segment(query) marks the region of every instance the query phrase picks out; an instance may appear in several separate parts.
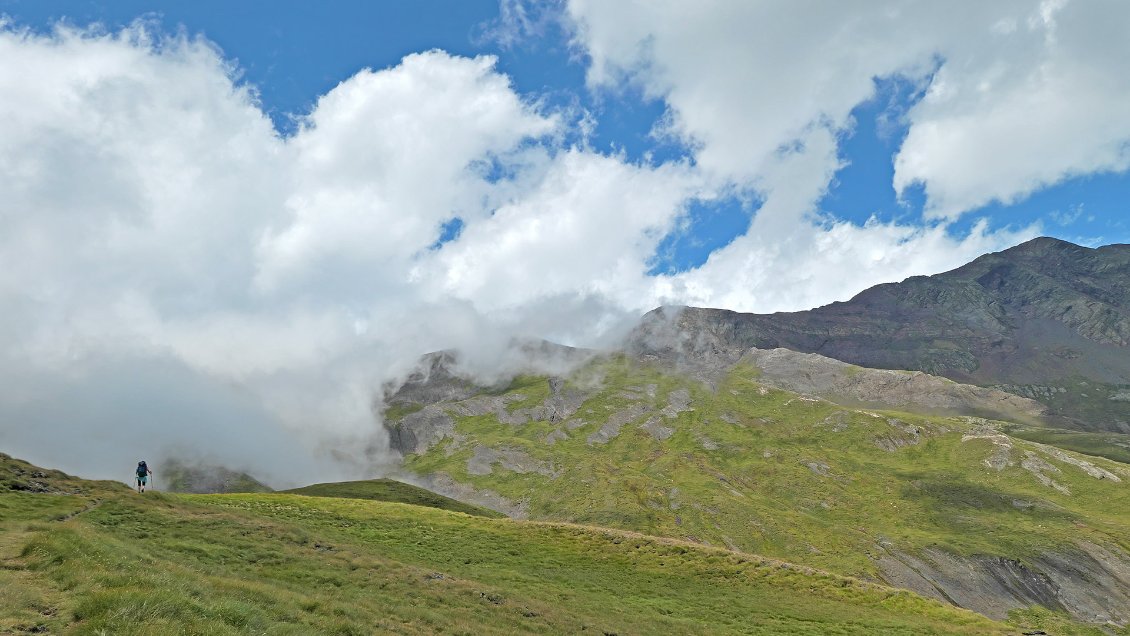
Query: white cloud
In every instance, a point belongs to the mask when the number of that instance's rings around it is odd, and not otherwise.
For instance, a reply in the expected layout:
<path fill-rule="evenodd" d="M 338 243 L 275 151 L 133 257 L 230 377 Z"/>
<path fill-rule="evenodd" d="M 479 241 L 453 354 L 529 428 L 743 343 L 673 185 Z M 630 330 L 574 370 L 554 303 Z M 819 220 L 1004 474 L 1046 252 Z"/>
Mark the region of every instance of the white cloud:
<path fill-rule="evenodd" d="M 495 58 L 459 58 L 435 51 L 407 56 L 398 67 L 377 72 L 363 70 L 322 97 L 298 134 L 287 143 L 287 150 L 294 155 L 293 191 L 285 203 L 294 220 L 282 229 L 267 233 L 259 247 L 260 262 L 257 282 L 267 290 L 315 265 L 340 273 L 369 269 L 365 284 L 373 287 L 383 279 L 402 280 L 409 257 L 436 241 L 441 223 L 456 216 L 469 220 L 488 215 L 497 191 L 474 162 L 496 161 L 507 164 L 521 158 L 521 142 L 553 133 L 558 123 L 555 118 L 540 115 L 513 92 L 506 77 L 493 71 Z"/>
<path fill-rule="evenodd" d="M 988 34 L 980 49 L 963 55 L 965 43 L 950 43 L 943 53 L 948 58 L 934 79 L 932 88 L 910 114 L 910 130 L 896 160 L 895 186 L 900 191 L 916 181 L 925 185 L 930 216 L 950 218 L 993 201 L 1010 203 L 1067 178 L 1099 172 L 1121 172 L 1130 168 L 1130 117 L 1123 105 L 1130 101 L 1130 79 L 1124 71 L 1130 64 L 1130 41 L 1124 35 L 1130 23 L 1130 7 L 1122 2 L 1041 2 L 1016 31 Z"/>
<path fill-rule="evenodd" d="M 1094 78 L 1068 73 L 1065 59 L 1081 65 L 1071 4 L 1041 14 L 1033 3 L 1003 2 L 961 13 L 933 4 L 845 6 L 735 3 L 675 5 L 577 2 L 569 5 L 579 43 L 591 56 L 590 83 L 601 90 L 627 78 L 669 105 L 669 131 L 695 146 L 694 161 L 649 165 L 562 144 L 573 129 L 588 127 L 517 93 L 490 57 L 467 59 L 436 51 L 410 55 L 394 68 L 362 71 L 323 96 L 292 137 L 281 138 L 221 54 L 204 40 L 153 38 L 137 27 L 114 35 L 65 30 L 43 37 L 0 27 L 0 281 L 0 448 L 46 460 L 52 453 L 98 476 L 110 476 L 138 446 L 207 452 L 289 481 L 362 473 L 388 458 L 370 403 L 382 381 L 403 373 L 421 352 L 462 345 L 482 370 L 501 363 L 512 335 L 542 336 L 577 345 L 608 342 L 640 312 L 666 300 L 762 311 L 804 308 L 852 295 L 872 283 L 948 269 L 983 251 L 1005 247 L 1037 231 L 989 232 L 982 223 L 966 237 L 951 238 L 943 226 L 871 222 L 862 227 L 823 217 L 817 205 L 841 162 L 838 145 L 853 107 L 873 93 L 873 77 L 901 73 L 926 81 L 940 51 L 945 60 L 926 100 L 910 113 L 911 133 L 900 154 L 899 185 L 923 180 L 937 215 L 985 197 L 1011 198 L 1068 173 L 1117 167 L 1086 134 L 1051 163 L 1000 169 L 955 132 L 938 142 L 918 141 L 914 131 L 959 129 L 986 108 L 1019 108 L 1025 51 L 1005 53 L 1017 41 L 1088 91 Z M 674 276 L 648 277 L 649 262 L 663 236 L 677 227 L 689 201 L 736 191 L 755 190 L 764 201 L 747 234 L 711 256 L 705 267 Z M 465 223 L 459 238 L 432 250 L 443 223 L 457 216 Z M 1122 94 L 1115 81 L 1086 111 L 1110 123 L 1099 107 Z M 937 163 L 973 152 L 983 172 Z M 975 181 L 997 169 L 1001 188 L 990 192 Z M 982 137 L 1002 148 L 1020 128 Z M 1030 120 L 1050 127 L 1060 122 L 1053 109 Z M 1046 134 L 1025 151 L 1043 153 Z M 970 89 L 983 86 L 987 96 L 968 98 Z"/>
<path fill-rule="evenodd" d="M 897 156 L 894 186 L 900 192 L 915 182 L 925 185 L 930 218 L 951 219 L 994 200 L 1011 202 L 1071 176 L 1130 168 L 1130 119 L 1122 106 L 1130 100 L 1130 40 L 1123 36 L 1130 21 L 1130 6 L 1119 2 L 1024 1 L 947 3 L 915 2 L 828 3 L 824 2 L 727 2 L 665 3 L 570 0 L 567 11 L 576 26 L 576 43 L 592 57 L 588 80 L 596 87 L 616 87 L 626 79 L 641 84 L 650 95 L 665 100 L 671 110 L 670 131 L 694 146 L 700 164 L 715 175 L 760 187 L 765 172 L 772 169 L 778 149 L 806 136 L 814 126 L 840 133 L 850 126 L 849 112 L 873 93 L 873 78 L 901 75 L 930 80 L 927 96 L 909 112 L 909 133 Z"/>
<path fill-rule="evenodd" d="M 55 455 L 110 477 L 118 456 L 85 457 L 85 445 L 154 451 L 172 445 L 180 452 L 247 453 L 244 464 L 291 482 L 366 470 L 389 457 L 371 403 L 382 382 L 403 373 L 425 351 L 461 345 L 480 369 L 488 368 L 515 335 L 548 336 L 571 342 L 597 342 L 648 305 L 645 297 L 622 303 L 644 279 L 644 262 L 695 186 L 686 166 L 640 167 L 583 150 L 558 147 L 563 120 L 517 95 L 489 57 L 463 59 L 438 51 L 409 55 L 395 68 L 359 72 L 325 95 L 291 138 L 279 138 L 249 90 L 234 83 L 232 70 L 210 43 L 182 38 L 157 39 L 138 27 L 114 35 L 64 29 L 48 36 L 0 29 L 0 90 L 14 98 L 0 101 L 0 277 L 0 375 L 38 380 L 0 383 L 0 447 L 34 456 Z M 457 216 L 466 224 L 461 239 L 431 251 L 442 223 Z M 247 422 L 215 417 L 222 404 L 243 404 Z M 209 394 L 193 403 L 178 396 L 179 386 Z M 132 376 L 141 395 L 119 404 Z M 252 451 L 263 436 L 292 441 Z M 177 380 L 143 382 L 156 369 Z M 294 473 L 279 477 L 279 465 L 295 465 Z"/>
<path fill-rule="evenodd" d="M 696 179 L 685 164 L 670 164 L 655 168 L 625 164 L 621 159 L 574 150 L 561 153 L 526 195 L 499 207 L 491 218 L 469 225 L 457 242 L 446 245 L 431 266 L 442 294 L 469 299 L 487 311 L 517 306 L 537 299 L 579 292 L 621 299 L 630 309 L 649 309 L 650 297 L 633 297 L 647 273 L 647 261 L 664 235 L 671 229 L 686 200 L 696 191 Z"/>

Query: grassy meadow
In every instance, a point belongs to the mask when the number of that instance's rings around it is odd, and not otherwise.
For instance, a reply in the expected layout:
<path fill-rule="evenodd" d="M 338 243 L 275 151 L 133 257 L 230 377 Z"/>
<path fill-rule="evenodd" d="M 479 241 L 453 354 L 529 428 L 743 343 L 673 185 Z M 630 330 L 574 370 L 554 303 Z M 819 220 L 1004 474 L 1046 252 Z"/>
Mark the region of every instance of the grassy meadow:
<path fill-rule="evenodd" d="M 597 634 L 1005 634 L 1016 631 L 975 614 L 901 591 L 759 557 L 627 532 L 571 525 L 493 519 L 395 502 L 282 494 L 184 495 L 150 492 L 140 495 L 121 485 L 63 478 L 39 480 L 50 492 L 9 491 L 0 497 L 0 633 L 147 634 L 376 634 L 592 633 Z M 27 466 L 4 456 L 3 470 Z"/>

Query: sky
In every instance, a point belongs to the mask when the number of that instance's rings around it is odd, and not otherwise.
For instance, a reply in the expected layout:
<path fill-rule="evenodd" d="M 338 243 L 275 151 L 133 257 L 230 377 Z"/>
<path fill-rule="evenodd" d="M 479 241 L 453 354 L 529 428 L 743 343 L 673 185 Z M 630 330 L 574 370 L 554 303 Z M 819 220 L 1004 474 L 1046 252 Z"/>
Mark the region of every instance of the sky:
<path fill-rule="evenodd" d="M 375 410 L 383 387 L 406 376 L 421 353 L 448 348 L 463 350 L 467 373 L 496 377 L 513 369 L 513 338 L 544 338 L 578 347 L 612 347 L 641 314 L 661 304 L 688 304 L 762 313 L 801 310 L 848 298 L 872 285 L 952 269 L 980 255 L 1047 234 L 1089 246 L 1130 242 L 1130 73 L 1130 5 L 1117 0 L 877 1 L 867 3 L 707 1 L 686 2 L 278 1 L 0 0 L 0 416 L 0 451 L 86 475 L 127 479 L 139 456 L 205 459 L 248 470 L 277 485 L 388 473 L 397 467 Z"/>

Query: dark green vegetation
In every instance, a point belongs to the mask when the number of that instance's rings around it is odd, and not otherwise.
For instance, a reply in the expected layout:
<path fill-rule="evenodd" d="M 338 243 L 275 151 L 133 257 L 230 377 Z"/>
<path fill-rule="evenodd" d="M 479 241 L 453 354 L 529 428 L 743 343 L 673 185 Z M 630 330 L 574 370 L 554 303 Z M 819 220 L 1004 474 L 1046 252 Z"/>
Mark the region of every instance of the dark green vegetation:
<path fill-rule="evenodd" d="M 370 500 L 402 503 L 463 513 L 475 516 L 498 518 L 506 516 L 495 511 L 472 505 L 414 486 L 390 479 L 375 479 L 371 480 L 317 484 L 285 491 L 284 493 L 311 496 Z"/>
<path fill-rule="evenodd" d="M 1001 423 L 975 418 L 922 416 L 910 413 L 857 410 L 761 385 L 757 368 L 739 364 L 710 384 L 669 372 L 662 362 L 640 363 L 624 356 L 595 361 L 566 381 L 527 383 L 503 393 L 432 405 L 392 425 L 395 439 L 412 441 L 417 452 L 408 451 L 404 467 L 442 483 L 447 480 L 519 503 L 510 512 L 532 518 L 623 528 L 776 557 L 848 575 L 890 581 L 954 597 L 961 588 L 964 569 L 983 573 L 987 580 L 1016 575 L 1018 579 L 1048 577 L 1054 588 L 1108 596 L 1116 612 L 1126 589 L 1097 590 L 1094 582 L 1055 565 L 1062 561 L 1087 562 L 1080 545 L 1102 545 L 1130 565 L 1130 468 L 1100 458 L 1079 456 L 1002 434 Z M 996 616 L 1040 600 L 1042 591 L 1029 596 L 993 593 L 966 605 Z M 907 583 L 899 578 L 920 559 L 933 559 L 938 571 Z M 1063 605 L 1049 592 L 1048 603 L 1058 611 L 1075 609 Z M 574 406 L 561 410 L 572 394 Z"/>
<path fill-rule="evenodd" d="M 748 555 L 629 533 L 586 527 L 491 519 L 396 503 L 281 494 L 190 495 L 135 493 L 121 484 L 86 482 L 2 457 L 0 475 L 39 471 L 47 492 L 16 490 L 0 494 L 0 633 L 153 634 L 169 633 L 206 634 L 535 633 L 1007 634 L 1015 629 L 913 594 Z M 1057 618 L 1030 616 L 1029 625 Z"/>
<path fill-rule="evenodd" d="M 1095 456 L 1103 457 L 1130 465 L 1130 436 L 1114 433 L 1094 433 L 1060 429 L 1015 425 L 1004 427 L 1003 431 L 1014 437 L 1060 447 Z"/>
<path fill-rule="evenodd" d="M 251 493 L 272 492 L 271 488 L 245 473 L 228 469 L 224 467 L 200 463 L 191 464 L 171 459 L 161 463 L 160 474 L 162 490 L 173 492 L 202 494 L 217 493 Z"/>
<path fill-rule="evenodd" d="M 919 370 L 971 384 L 997 386 L 1044 403 L 1060 428 L 1130 433 L 1130 245 L 1111 245 L 1093 250 L 1050 238 L 1040 238 L 999 253 L 985 255 L 952 272 L 873 287 L 850 299 L 808 311 L 767 315 L 745 314 L 716 309 L 663 308 L 649 314 L 633 336 L 629 349 L 636 353 L 675 357 L 717 350 L 780 347 L 803 352 L 813 352 L 864 367 Z"/>

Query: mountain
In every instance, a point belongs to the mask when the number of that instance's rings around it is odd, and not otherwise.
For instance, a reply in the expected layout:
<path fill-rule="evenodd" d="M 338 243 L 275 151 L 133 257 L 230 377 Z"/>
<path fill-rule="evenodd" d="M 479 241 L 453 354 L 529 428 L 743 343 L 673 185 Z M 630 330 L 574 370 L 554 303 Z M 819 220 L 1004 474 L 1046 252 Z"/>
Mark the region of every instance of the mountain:
<path fill-rule="evenodd" d="M 868 289 L 851 299 L 808 311 L 767 314 L 745 314 L 719 309 L 664 307 L 649 313 L 628 340 L 628 350 L 638 355 L 696 359 L 706 355 L 737 354 L 752 347 L 815 353 L 862 367 L 921 371 L 969 384 L 994 387 L 1044 403 L 1049 422 L 1068 429 L 1130 433 L 1130 245 L 1110 245 L 1093 250 L 1045 236 L 998 253 L 987 254 L 956 270 L 933 276 L 918 276 Z"/>
<path fill-rule="evenodd" d="M 1050 613 L 1032 613 L 1007 625 L 908 592 L 762 557 L 611 529 L 483 518 L 434 508 L 373 500 L 275 493 L 186 495 L 152 492 L 137 494 L 121 483 L 89 481 L 33 466 L 0 453 L 0 478 L 7 490 L 0 495 L 0 633 L 157 634 L 587 633 L 598 634 L 954 634 L 1003 635 L 1026 629 L 1067 625 Z"/>
<path fill-rule="evenodd" d="M 656 354 L 607 353 L 562 376 L 518 375 L 509 387 L 492 387 L 414 402 L 402 394 L 384 419 L 394 445 L 404 456 L 402 468 L 434 490 L 520 518 L 613 527 L 786 560 L 841 574 L 902 587 L 999 619 L 1048 610 L 1081 622 L 1127 625 L 1130 612 L 1130 466 L 1014 437 L 1006 431 L 1018 418 L 1039 417 L 1043 407 L 1032 400 L 919 373 L 868 369 L 813 355 L 781 350 L 747 350 L 732 358 L 719 354 L 674 362 Z M 427 395 L 416 385 L 411 396 Z"/>

